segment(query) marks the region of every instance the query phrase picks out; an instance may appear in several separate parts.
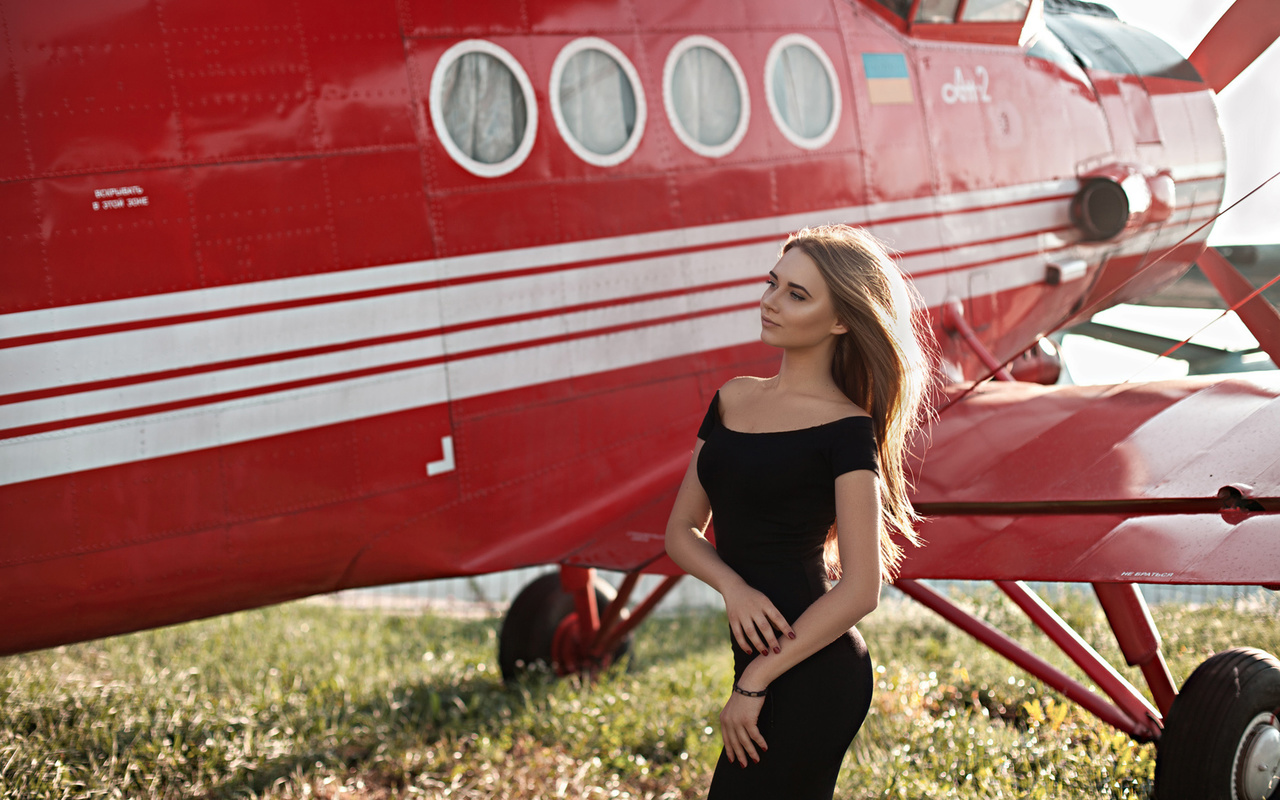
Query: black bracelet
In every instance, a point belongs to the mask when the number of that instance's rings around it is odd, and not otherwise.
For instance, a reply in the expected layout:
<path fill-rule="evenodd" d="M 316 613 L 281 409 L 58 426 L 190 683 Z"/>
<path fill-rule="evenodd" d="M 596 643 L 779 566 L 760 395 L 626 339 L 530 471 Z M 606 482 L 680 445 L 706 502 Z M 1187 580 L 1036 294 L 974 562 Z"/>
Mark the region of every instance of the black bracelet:
<path fill-rule="evenodd" d="M 767 688 L 759 691 L 751 691 L 743 689 L 735 682 L 733 686 L 733 691 L 742 695 L 753 698 L 765 697 L 767 694 Z"/>

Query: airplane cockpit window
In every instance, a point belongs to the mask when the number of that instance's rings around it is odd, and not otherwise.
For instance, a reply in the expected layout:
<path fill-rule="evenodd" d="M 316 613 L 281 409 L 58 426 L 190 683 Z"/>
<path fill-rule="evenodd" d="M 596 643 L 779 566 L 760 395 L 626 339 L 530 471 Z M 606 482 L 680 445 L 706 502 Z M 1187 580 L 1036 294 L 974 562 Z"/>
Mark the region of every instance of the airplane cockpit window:
<path fill-rule="evenodd" d="M 816 149 L 828 144 L 835 132 L 839 118 L 841 98 L 836 71 L 826 54 L 816 42 L 802 35 L 793 34 L 781 37 L 771 48 L 766 60 L 766 96 L 771 114 L 784 136 L 795 145 L 807 149 Z"/>
<path fill-rule="evenodd" d="M 1074 78 L 1085 84 L 1089 83 L 1088 78 L 1073 54 L 1051 30 L 1043 29 L 1039 33 L 1035 41 L 1027 51 L 1028 56 L 1054 63 Z"/>
<path fill-rule="evenodd" d="M 1194 81 L 1202 80 L 1195 69 L 1171 46 L 1154 35 L 1114 19 L 1095 16 L 1046 14 L 1046 24 L 1089 69 L 1103 70 L 1118 74 L 1131 74 Z"/>
<path fill-rule="evenodd" d="M 549 93 L 554 120 L 566 142 L 577 156 L 596 166 L 613 166 L 626 160 L 635 150 L 643 133 L 646 116 L 644 92 L 637 72 L 625 55 L 611 43 L 595 37 L 577 39 L 562 49 L 553 65 Z"/>
<path fill-rule="evenodd" d="M 1019 22 L 1025 19 L 1029 8 L 1029 0 L 967 0 L 961 15 L 961 22 Z"/>
<path fill-rule="evenodd" d="M 1087 26 L 1078 25 L 1077 20 L 1072 17 L 1055 15 L 1046 15 L 1046 26 L 1061 39 L 1086 69 L 1101 70 L 1118 74 L 1128 74 L 1132 72 L 1130 65 L 1110 43 L 1108 39 Z"/>
<path fill-rule="evenodd" d="M 432 76 L 429 101 L 433 127 L 442 144 L 453 159 L 471 173 L 484 177 L 496 177 L 513 171 L 526 159 L 532 148 L 536 129 L 537 109 L 530 80 L 514 57 L 502 48 L 484 40 L 467 40 L 454 45 L 443 54 Z"/>
<path fill-rule="evenodd" d="M 954 21 L 960 0 L 922 0 L 917 10 L 914 22 L 927 23 L 950 23 Z"/>
<path fill-rule="evenodd" d="M 683 143 L 696 153 L 709 157 L 721 157 L 733 151 L 745 135 L 749 117 L 749 95 L 741 68 L 726 47 L 714 39 L 699 35 L 687 37 L 676 44 L 668 55 L 664 68 L 664 103 L 674 131 Z"/>
<path fill-rule="evenodd" d="M 885 8 L 897 16 L 905 20 L 912 4 L 912 0 L 875 0 L 879 5 Z"/>
<path fill-rule="evenodd" d="M 1145 30 L 1123 24 L 1114 24 L 1108 27 L 1108 34 L 1141 76 L 1160 77 L 1201 82 L 1202 78 L 1194 67 L 1181 54 L 1165 41 Z"/>

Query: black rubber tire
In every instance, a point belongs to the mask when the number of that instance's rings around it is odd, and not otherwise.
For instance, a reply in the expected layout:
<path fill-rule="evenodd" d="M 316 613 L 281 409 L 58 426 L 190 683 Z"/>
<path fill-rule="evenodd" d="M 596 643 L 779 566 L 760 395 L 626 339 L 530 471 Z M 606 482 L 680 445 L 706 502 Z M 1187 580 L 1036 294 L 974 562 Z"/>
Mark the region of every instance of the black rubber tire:
<path fill-rule="evenodd" d="M 1155 776 L 1155 797 L 1159 800 L 1232 800 L 1233 761 L 1247 726 L 1259 713 L 1280 712 L 1280 661 L 1263 651 L 1252 648 L 1234 648 L 1216 654 L 1201 664 L 1184 683 L 1167 716 L 1158 749 Z M 1280 798 L 1279 788 L 1269 796 L 1273 800 Z"/>
<path fill-rule="evenodd" d="M 505 681 L 514 681 L 529 667 L 540 663 L 554 672 L 557 666 L 552 663 L 552 643 L 557 627 L 567 616 L 576 611 L 573 596 L 564 590 L 558 573 L 550 573 L 536 579 L 523 588 L 512 603 L 503 622 L 499 638 L 499 665 Z M 616 595 L 614 588 L 598 578 L 595 584 L 597 606 L 601 615 Z M 613 662 L 617 661 L 629 652 L 631 639 L 630 635 L 623 639 L 613 654 Z"/>

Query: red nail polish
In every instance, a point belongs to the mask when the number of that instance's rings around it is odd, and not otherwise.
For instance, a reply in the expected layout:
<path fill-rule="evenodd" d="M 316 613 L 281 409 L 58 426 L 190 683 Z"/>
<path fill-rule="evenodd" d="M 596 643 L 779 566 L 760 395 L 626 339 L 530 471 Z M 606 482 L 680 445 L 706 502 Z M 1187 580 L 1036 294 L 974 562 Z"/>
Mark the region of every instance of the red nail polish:
<path fill-rule="evenodd" d="M 769 651 L 765 650 L 764 651 L 760 651 L 760 655 L 763 656 L 767 656 Z"/>
<path fill-rule="evenodd" d="M 780 653 L 780 647 L 775 646 L 772 651 L 776 654 Z"/>
<path fill-rule="evenodd" d="M 788 635 L 789 638 L 794 640 L 797 636 L 793 632 L 789 632 Z"/>

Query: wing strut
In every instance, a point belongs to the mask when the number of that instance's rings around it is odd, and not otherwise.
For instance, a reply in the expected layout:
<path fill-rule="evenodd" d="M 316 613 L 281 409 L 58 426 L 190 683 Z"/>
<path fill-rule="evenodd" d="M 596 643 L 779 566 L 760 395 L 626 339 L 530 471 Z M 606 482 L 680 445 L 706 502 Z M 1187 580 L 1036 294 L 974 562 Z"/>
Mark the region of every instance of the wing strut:
<path fill-rule="evenodd" d="M 893 584 L 905 594 L 941 615 L 946 620 L 983 643 L 1113 727 L 1130 734 L 1139 741 L 1154 741 L 1160 738 L 1160 719 L 1131 685 L 1104 663 L 1094 650 L 1068 630 L 1060 618 L 1036 599 L 1032 601 L 1030 590 L 1013 582 L 998 582 L 1001 588 L 1032 609 L 1038 612 L 1033 619 L 1038 625 L 1052 623 L 1045 628 L 1077 664 L 1106 691 L 1117 691 L 1117 698 L 1124 701 L 1124 707 L 1111 702 L 1025 648 L 992 625 L 966 612 L 929 586 L 914 580 L 900 578 Z"/>
<path fill-rule="evenodd" d="M 1131 666 L 1140 667 L 1161 713 L 1167 716 L 1178 692 L 1161 650 L 1162 641 L 1149 612 L 1148 607 L 1139 587 L 1131 583 L 1105 583 L 1097 582 L 1093 587 L 1127 663 Z"/>
<path fill-rule="evenodd" d="M 998 380 L 1007 381 L 1014 381 L 1013 376 L 1005 366 L 998 361 L 982 343 L 976 333 L 965 318 L 963 308 L 959 301 L 954 299 L 943 306 L 942 313 L 943 326 L 950 332 L 959 335 L 974 352 L 986 367 Z"/>

